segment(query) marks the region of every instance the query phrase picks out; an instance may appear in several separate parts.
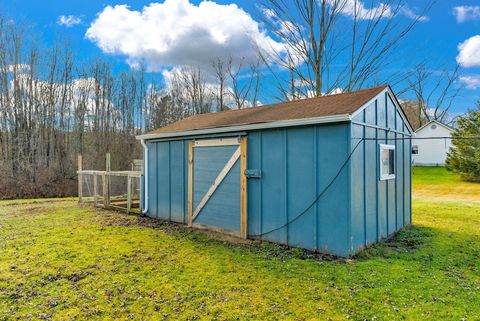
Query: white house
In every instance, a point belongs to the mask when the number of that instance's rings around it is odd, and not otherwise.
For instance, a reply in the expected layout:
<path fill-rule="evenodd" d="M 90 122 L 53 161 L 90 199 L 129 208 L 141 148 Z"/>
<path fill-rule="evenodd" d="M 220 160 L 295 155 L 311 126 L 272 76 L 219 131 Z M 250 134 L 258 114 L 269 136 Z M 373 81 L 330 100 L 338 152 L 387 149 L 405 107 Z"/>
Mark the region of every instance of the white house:
<path fill-rule="evenodd" d="M 451 147 L 451 134 L 454 130 L 454 129 L 436 120 L 433 120 L 416 130 L 414 138 L 412 140 L 412 161 L 414 165 L 427 166 L 444 166 L 447 155 L 447 153 Z"/>

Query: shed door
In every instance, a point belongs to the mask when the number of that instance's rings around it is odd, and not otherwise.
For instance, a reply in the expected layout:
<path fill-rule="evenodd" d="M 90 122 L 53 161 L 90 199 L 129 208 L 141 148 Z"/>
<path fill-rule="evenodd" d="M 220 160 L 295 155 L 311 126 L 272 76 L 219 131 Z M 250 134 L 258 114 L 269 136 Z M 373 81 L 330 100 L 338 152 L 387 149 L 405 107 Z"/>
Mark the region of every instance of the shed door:
<path fill-rule="evenodd" d="M 246 165 L 246 137 L 241 138 L 229 138 L 210 140 L 198 140 L 190 142 L 189 159 L 189 199 L 188 210 L 190 226 L 202 226 L 234 233 L 246 238 L 246 180 L 244 176 Z"/>

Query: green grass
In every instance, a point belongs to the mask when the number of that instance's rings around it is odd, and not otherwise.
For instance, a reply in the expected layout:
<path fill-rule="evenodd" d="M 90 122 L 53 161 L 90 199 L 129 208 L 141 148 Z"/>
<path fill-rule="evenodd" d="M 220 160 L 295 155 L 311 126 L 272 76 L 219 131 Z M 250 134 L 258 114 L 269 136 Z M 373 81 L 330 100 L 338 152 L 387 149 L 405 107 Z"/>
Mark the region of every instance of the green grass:
<path fill-rule="evenodd" d="M 419 166 L 415 166 L 412 168 L 413 174 L 414 184 L 444 184 L 451 185 L 455 184 L 462 183 L 460 176 L 452 172 L 448 171 L 445 167 L 441 166 L 435 167 Z"/>
<path fill-rule="evenodd" d="M 0 202 L 0 320 L 241 320 L 480 320 L 480 202 L 467 201 L 456 195 L 450 198 L 424 195 L 435 182 L 475 190 L 477 186 L 460 182 L 457 178 L 438 169 L 416 169 L 414 180 L 413 227 L 406 228 L 392 240 L 377 245 L 351 260 L 334 260 L 294 249 L 287 250 L 273 244 L 231 244 L 183 227 L 127 215 L 78 206 L 72 201 L 24 202 L 20 203 Z M 444 177 L 429 178 L 434 171 Z"/>
<path fill-rule="evenodd" d="M 466 202 L 480 202 L 480 183 L 463 182 L 460 178 L 460 176 L 446 170 L 445 167 L 413 167 L 413 181 L 412 183 L 414 196 L 417 201 L 422 199 L 433 201 L 433 199 L 450 200 L 454 201 L 458 200 Z"/>

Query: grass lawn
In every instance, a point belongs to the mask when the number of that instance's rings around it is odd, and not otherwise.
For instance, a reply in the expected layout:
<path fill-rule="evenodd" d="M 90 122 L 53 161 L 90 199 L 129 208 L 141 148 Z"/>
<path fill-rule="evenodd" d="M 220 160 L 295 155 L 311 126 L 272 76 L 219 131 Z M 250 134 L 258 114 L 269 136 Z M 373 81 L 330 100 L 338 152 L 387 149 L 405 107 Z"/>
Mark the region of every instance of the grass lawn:
<path fill-rule="evenodd" d="M 284 250 L 272 244 L 233 244 L 215 240 L 199 232 L 157 221 L 84 207 L 78 207 L 74 201 L 0 201 L 0 320 L 102 320 L 199 320 L 330 320 L 480 320 L 480 185 L 460 182 L 457 177 L 437 168 L 415 168 L 413 214 L 414 226 L 403 230 L 394 240 L 376 245 L 352 260 L 332 260 L 312 256 L 299 250 Z"/>

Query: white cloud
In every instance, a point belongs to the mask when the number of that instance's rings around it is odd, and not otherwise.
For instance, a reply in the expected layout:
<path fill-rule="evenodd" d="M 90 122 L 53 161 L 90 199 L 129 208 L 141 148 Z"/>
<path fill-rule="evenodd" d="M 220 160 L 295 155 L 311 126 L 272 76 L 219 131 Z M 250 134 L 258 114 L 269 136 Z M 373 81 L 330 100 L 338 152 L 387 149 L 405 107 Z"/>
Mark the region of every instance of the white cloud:
<path fill-rule="evenodd" d="M 339 94 L 343 93 L 343 90 L 342 89 L 337 87 L 337 88 L 332 89 L 329 93 L 328 95 L 332 95 Z"/>
<path fill-rule="evenodd" d="M 480 6 L 457 6 L 453 8 L 453 14 L 455 15 L 457 23 L 461 23 L 469 21 L 480 20 Z"/>
<path fill-rule="evenodd" d="M 416 14 L 412 9 L 405 5 L 399 8 L 391 5 L 387 3 L 378 2 L 376 6 L 371 1 L 372 6 L 369 8 L 367 8 L 364 2 L 357 0 L 344 0 L 344 2 L 340 2 L 337 0 L 328 0 L 330 4 L 336 4 L 339 8 L 341 13 L 347 16 L 352 17 L 357 17 L 357 19 L 366 20 L 378 19 L 379 17 L 384 18 L 392 18 L 397 12 L 402 15 L 406 17 L 411 19 L 415 19 L 421 22 L 425 22 L 429 20 L 428 16 L 420 15 Z"/>
<path fill-rule="evenodd" d="M 474 90 L 478 88 L 480 88 L 480 75 L 477 75 L 473 76 L 462 76 L 458 79 L 469 89 Z"/>
<path fill-rule="evenodd" d="M 367 9 L 362 1 L 354 0 L 344 0 L 344 2 L 340 2 L 337 0 L 328 0 L 329 3 L 338 7 L 341 13 L 347 16 L 351 17 L 355 17 L 355 16 L 359 19 L 364 19 L 366 20 L 381 16 L 387 18 L 392 17 L 392 12 L 390 7 L 386 4 L 380 3 L 376 6 Z"/>
<path fill-rule="evenodd" d="M 464 67 L 471 67 L 480 66 L 480 35 L 476 35 L 466 40 L 458 45 L 458 50 L 459 52 L 456 59 L 459 64 Z"/>
<path fill-rule="evenodd" d="M 406 17 L 411 18 L 409 19 L 417 20 L 420 22 L 425 22 L 429 21 L 429 17 L 424 15 L 419 15 L 415 13 L 412 9 L 407 6 L 403 6 L 400 10 L 400 13 Z"/>
<path fill-rule="evenodd" d="M 96 43 L 105 53 L 126 55 L 128 64 L 134 66 L 141 62 L 145 63 L 149 71 L 161 71 L 166 66 L 173 66 L 196 65 L 202 67 L 210 67 L 213 59 L 218 58 L 227 60 L 231 55 L 233 62 L 252 62 L 258 59 L 256 45 L 260 46 L 262 51 L 272 52 L 272 48 L 282 51 L 283 45 L 271 39 L 255 20 L 247 13 L 235 4 L 221 5 L 211 1 L 203 1 L 196 5 L 192 4 L 187 0 L 167 0 L 163 3 L 152 3 L 144 7 L 142 11 L 131 10 L 127 5 L 108 6 L 99 13 L 95 21 L 91 24 L 86 33 L 86 37 Z"/>
<path fill-rule="evenodd" d="M 61 26 L 70 27 L 83 23 L 81 17 L 72 15 L 60 15 L 57 20 L 57 24 Z"/>

